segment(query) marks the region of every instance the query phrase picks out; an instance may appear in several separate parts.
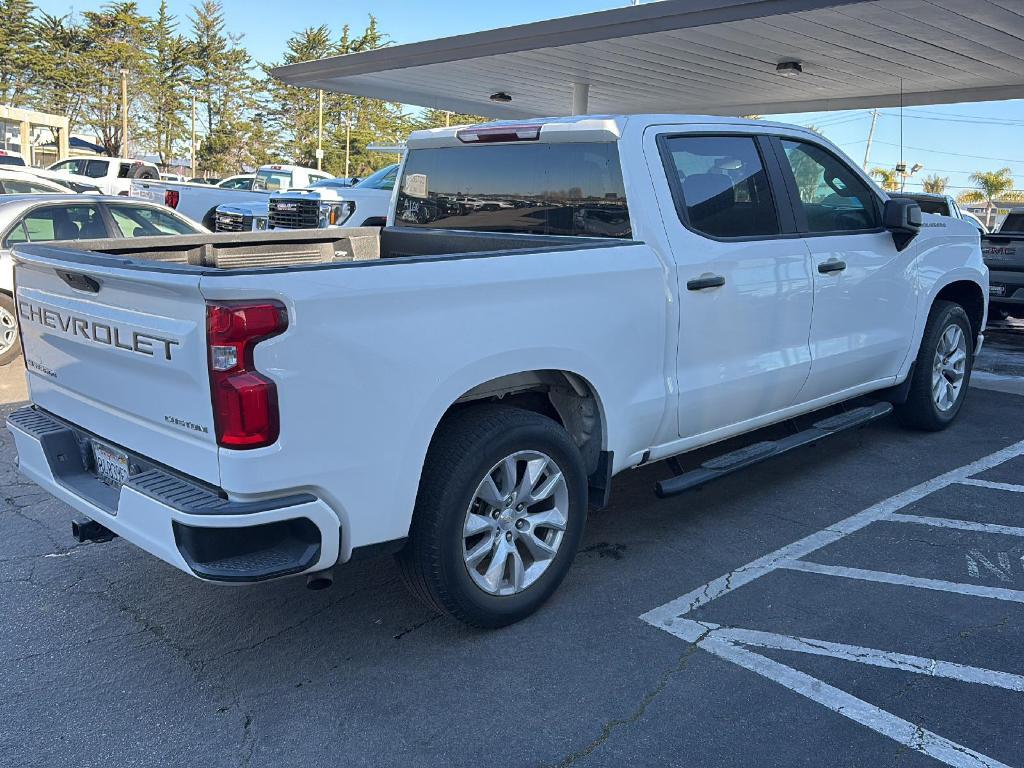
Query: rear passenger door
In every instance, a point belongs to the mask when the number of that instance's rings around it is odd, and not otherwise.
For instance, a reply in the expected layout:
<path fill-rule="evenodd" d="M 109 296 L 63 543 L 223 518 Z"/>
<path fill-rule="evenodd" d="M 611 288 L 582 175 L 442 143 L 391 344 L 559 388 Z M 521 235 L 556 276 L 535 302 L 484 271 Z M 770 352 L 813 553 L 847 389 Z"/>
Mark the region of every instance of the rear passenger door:
<path fill-rule="evenodd" d="M 655 137 L 661 169 L 654 177 L 664 179 L 668 188 L 658 195 L 668 238 L 677 267 L 680 318 L 677 360 L 680 436 L 692 437 L 770 414 L 793 404 L 810 371 L 809 333 L 811 320 L 813 288 L 808 251 L 795 230 L 795 224 L 769 141 L 750 130 L 733 132 L 663 133 Z"/>
<path fill-rule="evenodd" d="M 883 197 L 852 166 L 829 148 L 809 140 L 781 137 L 773 140 L 789 185 L 798 227 L 802 231 L 813 262 L 814 307 L 810 338 L 812 362 L 810 376 L 799 400 L 810 401 L 869 383 L 885 381 L 896 376 L 910 349 L 917 309 L 916 264 L 920 246 L 914 243 L 898 252 L 891 234 L 882 228 Z"/>

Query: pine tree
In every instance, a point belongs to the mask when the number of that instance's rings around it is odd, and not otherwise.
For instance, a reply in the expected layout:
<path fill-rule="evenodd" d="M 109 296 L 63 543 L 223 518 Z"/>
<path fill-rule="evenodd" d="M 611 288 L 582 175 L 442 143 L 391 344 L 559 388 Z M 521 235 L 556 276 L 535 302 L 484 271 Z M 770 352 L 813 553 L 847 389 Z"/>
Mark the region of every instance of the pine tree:
<path fill-rule="evenodd" d="M 252 73 L 253 61 L 241 44 L 241 36 L 227 32 L 224 11 L 220 0 L 204 0 L 193 8 L 190 65 L 192 82 L 202 106 L 205 137 L 196 159 L 201 171 L 222 175 L 240 170 L 236 160 L 245 154 L 243 128 L 254 112 L 258 87 Z"/>
<path fill-rule="evenodd" d="M 31 109 L 68 116 L 70 130 L 74 131 L 80 127 L 86 95 L 84 85 L 89 78 L 90 66 L 86 55 L 90 46 L 82 26 L 74 22 L 70 15 L 58 16 L 43 13 L 34 23 L 37 33 L 37 47 L 41 64 L 36 68 L 32 92 Z"/>
<path fill-rule="evenodd" d="M 189 127 L 188 122 L 189 106 L 187 75 L 190 62 L 190 47 L 188 41 L 177 33 L 178 22 L 168 9 L 166 0 L 161 0 L 157 15 L 152 27 L 152 44 L 149 54 L 152 64 L 152 77 L 146 85 L 144 101 L 149 118 L 146 136 L 153 150 L 167 163 L 175 155 L 175 149 L 189 138 Z"/>
<path fill-rule="evenodd" d="M 338 176 L 346 174 L 346 153 L 348 174 L 362 177 L 393 161 L 393 155 L 369 151 L 367 147 L 374 144 L 391 144 L 403 141 L 416 122 L 404 112 L 400 104 L 364 97 L 324 92 L 324 169 Z M 290 86 L 270 78 L 268 82 L 265 113 L 269 124 L 283 139 L 281 149 L 285 157 L 298 164 L 315 166 L 318 122 L 318 95 L 315 89 Z M 338 38 L 332 41 L 329 29 L 325 26 L 303 30 L 287 41 L 286 52 L 281 62 L 263 66 L 267 74 L 275 66 L 374 49 L 387 45 L 388 41 L 372 14 L 365 29 L 356 36 L 346 24 Z"/>
<path fill-rule="evenodd" d="M 39 65 L 39 51 L 36 45 L 36 26 L 34 20 L 36 8 L 32 0 L 0 0 L 0 103 L 15 107 L 22 106 Z"/>
<path fill-rule="evenodd" d="M 83 93 L 82 114 L 83 123 L 96 132 L 100 143 L 110 156 L 124 156 L 128 151 L 122 131 L 121 96 L 121 70 L 127 70 L 128 86 L 128 122 L 130 135 L 135 135 L 141 127 L 142 100 L 144 88 L 152 76 L 151 62 L 147 52 L 150 46 L 153 20 L 140 14 L 136 2 L 115 2 L 104 6 L 101 11 L 88 11 L 83 14 L 84 28 L 83 81 L 76 84 Z"/>

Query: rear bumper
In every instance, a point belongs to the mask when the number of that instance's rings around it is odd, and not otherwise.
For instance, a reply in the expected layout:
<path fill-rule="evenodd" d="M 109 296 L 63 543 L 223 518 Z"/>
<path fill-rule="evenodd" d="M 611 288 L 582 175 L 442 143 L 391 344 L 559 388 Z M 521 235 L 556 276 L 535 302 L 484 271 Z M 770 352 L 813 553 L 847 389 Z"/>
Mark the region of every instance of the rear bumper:
<path fill-rule="evenodd" d="M 333 566 L 339 558 L 340 520 L 325 502 L 307 493 L 255 501 L 232 501 L 206 485 L 170 472 L 130 453 L 133 475 L 121 488 L 110 487 L 91 471 L 90 444 L 93 436 L 39 409 L 27 406 L 9 415 L 7 425 L 15 440 L 20 471 L 47 491 L 87 517 L 179 569 L 207 581 L 245 583 L 320 570 Z"/>
<path fill-rule="evenodd" d="M 1000 271 L 993 268 L 990 272 L 990 305 L 1005 310 L 1015 310 L 1020 311 L 1024 310 L 1024 271 Z M 992 287 L 1002 287 L 1001 296 L 993 291 Z"/>

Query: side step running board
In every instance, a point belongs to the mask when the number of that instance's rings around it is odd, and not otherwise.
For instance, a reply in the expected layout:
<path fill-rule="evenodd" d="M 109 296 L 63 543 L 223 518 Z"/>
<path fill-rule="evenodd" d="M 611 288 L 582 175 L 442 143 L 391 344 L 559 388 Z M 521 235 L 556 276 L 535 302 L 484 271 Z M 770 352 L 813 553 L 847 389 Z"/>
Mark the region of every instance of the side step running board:
<path fill-rule="evenodd" d="M 760 442 L 720 456 L 705 462 L 698 468 L 656 483 L 656 495 L 661 498 L 669 497 L 700 486 L 736 471 L 843 431 L 864 425 L 888 415 L 893 409 L 892 403 L 880 402 L 873 405 L 865 406 L 819 421 L 809 428 L 778 440 Z"/>

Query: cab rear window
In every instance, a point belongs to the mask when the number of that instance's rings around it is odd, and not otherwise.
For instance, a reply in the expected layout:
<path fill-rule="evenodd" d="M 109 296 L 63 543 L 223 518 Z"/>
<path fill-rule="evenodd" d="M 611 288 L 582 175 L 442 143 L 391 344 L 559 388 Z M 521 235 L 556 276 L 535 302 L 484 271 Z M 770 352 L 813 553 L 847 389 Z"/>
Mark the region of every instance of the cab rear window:
<path fill-rule="evenodd" d="M 518 143 L 418 149 L 410 150 L 399 187 L 395 223 L 405 226 L 511 233 L 622 238 L 631 238 L 631 229 L 617 146 L 613 143 Z"/>

